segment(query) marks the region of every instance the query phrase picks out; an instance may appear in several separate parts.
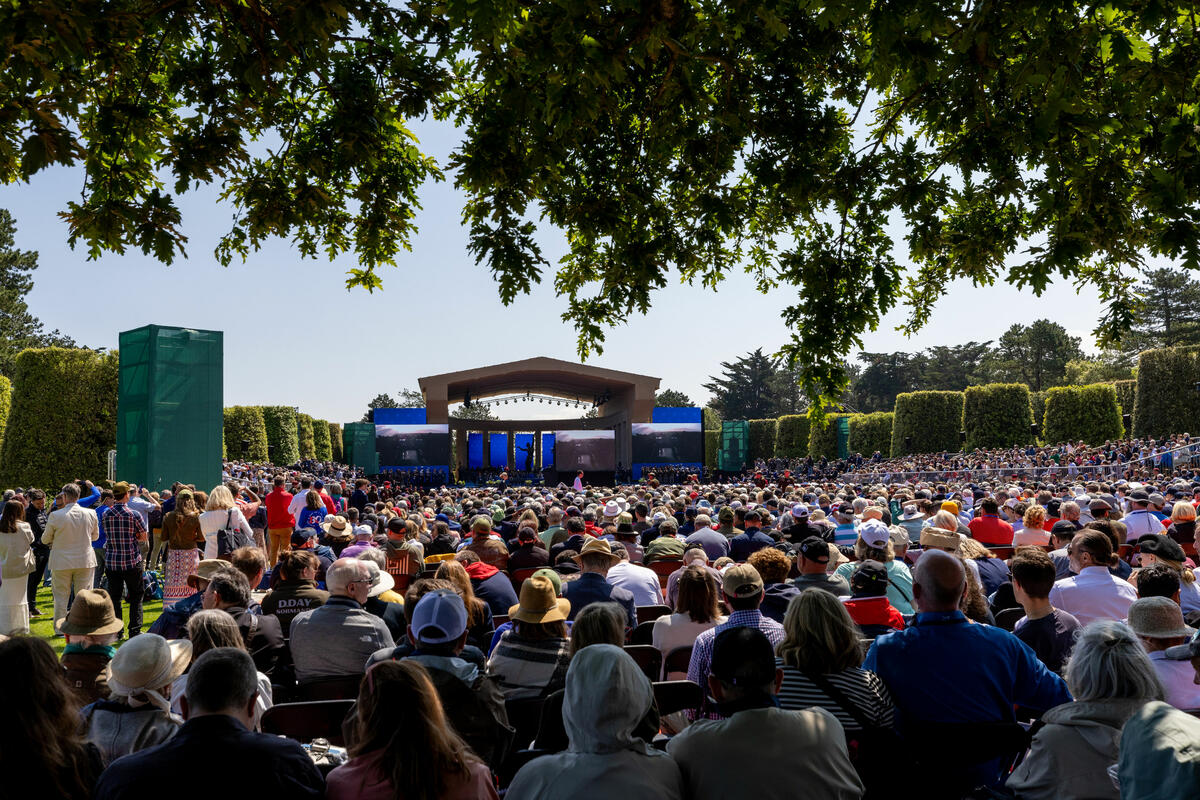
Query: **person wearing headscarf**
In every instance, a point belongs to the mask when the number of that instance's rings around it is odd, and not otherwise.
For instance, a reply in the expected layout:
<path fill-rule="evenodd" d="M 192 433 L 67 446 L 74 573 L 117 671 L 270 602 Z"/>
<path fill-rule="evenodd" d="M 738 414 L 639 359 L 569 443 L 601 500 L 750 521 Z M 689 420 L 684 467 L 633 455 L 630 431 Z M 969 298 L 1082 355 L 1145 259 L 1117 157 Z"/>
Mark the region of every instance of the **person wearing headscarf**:
<path fill-rule="evenodd" d="M 108 680 L 109 699 L 98 701 L 81 709 L 86 738 L 100 750 L 103 762 L 106 766 L 118 758 L 166 742 L 176 735 L 183 720 L 171 712 L 169 695 L 171 683 L 186 670 L 191 659 L 192 643 L 187 639 L 167 640 L 155 634 L 145 633 L 132 637 L 116 653 L 110 665 L 111 674 Z"/>
<path fill-rule="evenodd" d="M 594 644 L 579 651 L 573 658 L 567 674 L 563 718 L 570 745 L 566 751 L 530 761 L 516 775 L 505 796 L 510 800 L 593 796 L 602 789 L 604 795 L 629 800 L 672 800 L 684 796 L 679 768 L 669 756 L 633 734 L 653 702 L 652 685 L 630 656 L 620 647 L 609 644 Z"/>

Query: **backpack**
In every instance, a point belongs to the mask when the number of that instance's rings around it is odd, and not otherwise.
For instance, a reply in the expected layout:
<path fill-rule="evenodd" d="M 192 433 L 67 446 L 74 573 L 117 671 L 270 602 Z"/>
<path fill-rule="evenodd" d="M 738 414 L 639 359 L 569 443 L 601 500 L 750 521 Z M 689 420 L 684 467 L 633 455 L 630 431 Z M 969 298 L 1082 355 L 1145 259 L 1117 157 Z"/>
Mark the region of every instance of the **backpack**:
<path fill-rule="evenodd" d="M 163 595 L 160 574 L 154 570 L 148 570 L 143 573 L 143 588 L 144 599 L 149 600 L 161 600 Z"/>
<path fill-rule="evenodd" d="M 223 560 L 230 561 L 232 552 L 244 546 L 250 546 L 255 543 L 241 531 L 240 527 L 234 523 L 233 516 L 237 509 L 229 509 L 227 517 L 226 525 L 216 533 L 217 551 L 217 558 Z"/>

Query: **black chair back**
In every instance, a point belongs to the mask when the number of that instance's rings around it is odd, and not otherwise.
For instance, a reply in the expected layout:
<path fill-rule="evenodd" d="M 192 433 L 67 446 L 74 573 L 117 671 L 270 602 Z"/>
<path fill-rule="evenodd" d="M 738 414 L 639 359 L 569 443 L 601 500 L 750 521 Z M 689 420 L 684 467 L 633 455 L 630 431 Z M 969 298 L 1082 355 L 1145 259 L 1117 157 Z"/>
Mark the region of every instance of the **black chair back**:
<path fill-rule="evenodd" d="M 689 709 L 697 710 L 701 708 L 704 698 L 704 693 L 700 686 L 692 681 L 682 680 L 654 682 L 652 686 L 655 700 L 660 715 L 665 715 Z"/>
<path fill-rule="evenodd" d="M 625 652 L 631 656 L 652 683 L 660 679 L 663 660 L 662 652 L 650 645 L 633 644 L 625 647 Z"/>
<path fill-rule="evenodd" d="M 636 624 L 640 625 L 648 622 L 652 622 L 662 616 L 671 615 L 672 609 L 666 605 L 651 605 L 649 606 L 639 606 L 635 609 L 637 618 Z"/>
<path fill-rule="evenodd" d="M 537 734 L 540 722 L 543 698 L 524 698 L 522 699 L 509 699 L 505 701 L 505 706 L 509 724 L 515 730 L 512 746 L 514 750 L 524 749 L 530 746 Z"/>
<path fill-rule="evenodd" d="M 666 654 L 663 665 L 665 675 L 675 672 L 687 674 L 692 652 L 691 646 L 673 648 Z"/>
<path fill-rule="evenodd" d="M 264 733 L 284 736 L 306 744 L 320 737 L 339 747 L 346 746 L 341 725 L 355 705 L 355 700 L 321 700 L 308 702 L 286 703 L 275 705 L 265 711 L 261 719 L 261 728 Z"/>
<path fill-rule="evenodd" d="M 647 621 L 639 624 L 633 630 L 630 636 L 629 643 L 635 645 L 652 645 L 654 621 Z"/>
<path fill-rule="evenodd" d="M 292 695 L 301 701 L 344 700 L 353 700 L 357 698 L 362 675 L 355 675 L 319 679 L 298 685 Z"/>
<path fill-rule="evenodd" d="M 1023 608 L 1007 608 L 995 613 L 994 617 L 997 625 L 1007 631 L 1013 631 L 1017 622 L 1026 615 Z"/>

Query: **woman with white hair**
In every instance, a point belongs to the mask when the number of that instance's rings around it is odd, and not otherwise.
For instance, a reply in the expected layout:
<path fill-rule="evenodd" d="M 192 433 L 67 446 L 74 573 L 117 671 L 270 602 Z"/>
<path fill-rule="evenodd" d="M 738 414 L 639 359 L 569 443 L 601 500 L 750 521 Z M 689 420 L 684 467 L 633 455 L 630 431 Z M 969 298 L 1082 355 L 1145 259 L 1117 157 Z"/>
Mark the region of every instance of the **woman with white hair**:
<path fill-rule="evenodd" d="M 1124 623 L 1099 619 L 1082 629 L 1065 671 L 1065 678 L 1075 702 L 1061 705 L 1046 712 L 1041 719 L 1043 726 L 1034 736 L 1029 754 L 1009 778 L 1006 786 L 1022 798 L 1054 800 L 1071 800 L 1087 798 L 1120 798 L 1120 793 L 1107 774 L 1108 766 L 1118 761 L 1121 731 L 1126 722 L 1147 702 L 1164 699 L 1164 689 L 1136 636 Z"/>
<path fill-rule="evenodd" d="M 170 686 L 187 669 L 192 653 L 192 643 L 186 639 L 167 640 L 155 634 L 145 633 L 132 637 L 116 653 L 110 665 L 111 673 L 108 681 L 109 699 L 98 701 L 80 710 L 86 738 L 99 749 L 105 766 L 120 757 L 160 744 L 174 737 L 183 721 L 170 711 Z"/>

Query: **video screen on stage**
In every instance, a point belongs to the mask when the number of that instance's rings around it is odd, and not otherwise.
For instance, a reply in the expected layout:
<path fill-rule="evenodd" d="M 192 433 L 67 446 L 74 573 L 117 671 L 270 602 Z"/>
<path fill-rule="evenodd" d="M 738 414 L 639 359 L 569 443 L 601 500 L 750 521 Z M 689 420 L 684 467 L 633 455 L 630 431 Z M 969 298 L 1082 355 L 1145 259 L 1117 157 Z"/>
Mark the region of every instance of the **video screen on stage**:
<path fill-rule="evenodd" d="M 450 437 L 448 424 L 396 424 L 392 425 L 376 424 L 376 449 L 378 453 L 380 468 L 399 467 L 443 466 L 450 463 Z"/>
<path fill-rule="evenodd" d="M 615 433 L 611 430 L 568 430 L 555 432 L 554 466 L 561 471 L 579 470 L 590 471 L 615 471 Z"/>
<path fill-rule="evenodd" d="M 671 423 L 632 423 L 632 464 L 669 464 L 700 463 L 703 459 L 703 435 L 701 423 L 669 422 Z"/>

